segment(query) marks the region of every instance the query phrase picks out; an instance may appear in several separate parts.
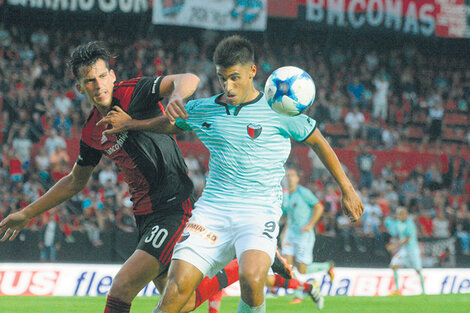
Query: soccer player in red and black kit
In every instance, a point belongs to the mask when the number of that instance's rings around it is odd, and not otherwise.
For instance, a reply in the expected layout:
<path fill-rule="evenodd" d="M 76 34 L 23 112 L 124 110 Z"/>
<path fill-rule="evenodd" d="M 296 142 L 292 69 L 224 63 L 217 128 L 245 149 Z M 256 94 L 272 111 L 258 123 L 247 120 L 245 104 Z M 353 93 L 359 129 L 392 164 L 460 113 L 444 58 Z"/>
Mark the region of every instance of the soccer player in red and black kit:
<path fill-rule="evenodd" d="M 129 313 L 132 299 L 152 280 L 159 291 L 163 291 L 174 245 L 178 240 L 191 214 L 193 203 L 193 185 L 187 174 L 187 169 L 181 152 L 172 136 L 142 131 L 132 131 L 109 135 L 102 135 L 108 125 L 95 125 L 114 108 L 118 107 L 136 119 L 147 119 L 164 114 L 164 110 L 159 101 L 164 97 L 169 97 L 169 102 L 180 102 L 193 94 L 199 84 L 199 78 L 192 74 L 182 74 L 157 77 L 143 77 L 117 83 L 114 71 L 109 68 L 110 53 L 100 42 L 92 42 L 78 47 L 71 53 L 70 66 L 77 82 L 76 86 L 79 92 L 85 95 L 94 106 L 82 130 L 79 156 L 71 172 L 59 181 L 45 194 L 22 210 L 6 217 L 0 224 L 0 234 L 5 233 L 0 241 L 13 240 L 32 218 L 68 200 L 84 188 L 103 155 L 116 163 L 122 173 L 131 193 L 139 238 L 137 249 L 121 268 L 114 279 L 106 303 L 105 313 Z M 238 264 L 234 261 L 212 279 L 205 278 L 182 311 L 189 312 L 198 306 L 210 296 L 238 279 Z"/>

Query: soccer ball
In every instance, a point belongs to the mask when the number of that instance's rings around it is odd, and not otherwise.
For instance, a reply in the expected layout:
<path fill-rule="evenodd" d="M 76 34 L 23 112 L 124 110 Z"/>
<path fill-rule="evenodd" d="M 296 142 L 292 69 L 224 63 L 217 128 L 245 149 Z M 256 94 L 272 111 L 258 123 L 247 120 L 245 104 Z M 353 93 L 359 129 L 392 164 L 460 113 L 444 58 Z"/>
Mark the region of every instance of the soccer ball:
<path fill-rule="evenodd" d="M 269 106 L 275 111 L 281 114 L 291 116 L 298 115 L 313 103 L 315 96 L 316 90 L 314 82 L 307 72 L 297 67 L 289 66 L 277 68 L 268 78 L 265 85 L 264 92 Z"/>

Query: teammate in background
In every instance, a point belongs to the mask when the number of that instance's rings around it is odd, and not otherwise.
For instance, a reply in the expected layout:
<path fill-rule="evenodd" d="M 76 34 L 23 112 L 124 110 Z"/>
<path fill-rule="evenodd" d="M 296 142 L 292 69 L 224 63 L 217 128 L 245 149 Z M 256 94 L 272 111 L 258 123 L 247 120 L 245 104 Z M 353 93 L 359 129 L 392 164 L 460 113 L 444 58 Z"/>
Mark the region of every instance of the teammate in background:
<path fill-rule="evenodd" d="M 282 252 L 289 264 L 295 265 L 301 274 L 311 273 L 323 271 L 328 272 L 331 281 L 334 277 L 333 266 L 332 262 L 313 262 L 313 252 L 315 241 L 315 235 L 314 228 L 324 212 L 324 207 L 309 189 L 299 184 L 300 179 L 297 167 L 288 167 L 286 171 L 286 178 L 288 190 L 284 193 L 282 207 L 284 213 L 287 217 L 287 225 L 285 229 L 285 236 L 281 236 L 283 239 Z M 303 301 L 303 296 L 302 292 L 296 292 L 294 300 L 290 303 L 299 303 Z M 319 284 L 314 280 L 314 284 Z"/>
<path fill-rule="evenodd" d="M 387 226 L 391 231 L 391 235 L 396 234 L 398 238 L 395 245 L 392 241 L 387 247 L 389 251 L 393 252 L 397 251 L 395 255 L 392 258 L 390 266 L 392 268 L 395 280 L 395 291 L 391 294 L 401 295 L 398 273 L 398 268 L 414 268 L 419 276 L 423 295 L 425 293 L 424 280 L 421 271 L 422 268 L 420 252 L 418 244 L 417 233 L 415 224 L 412 219 L 408 217 L 408 211 L 403 207 L 399 207 L 397 213 L 398 219 L 393 222 L 389 221 L 389 226 Z"/>
<path fill-rule="evenodd" d="M 114 129 L 107 130 L 104 134 L 133 130 L 150 130 L 160 133 L 174 134 L 186 130 L 193 130 L 210 151 L 209 172 L 206 186 L 193 211 L 193 215 L 187 225 L 181 241 L 176 245 L 169 271 L 169 281 L 153 313 L 174 313 L 179 312 L 205 275 L 211 277 L 236 256 L 238 260 L 241 296 L 237 312 L 265 312 L 264 287 L 268 271 L 274 259 L 279 229 L 278 222 L 281 215 L 282 191 L 280 183 L 284 173 L 284 164 L 291 150 L 290 137 L 298 141 L 305 141 L 317 154 L 340 186 L 342 193 L 342 207 L 353 222 L 357 221 L 363 212 L 363 206 L 352 185 L 342 169 L 335 154 L 316 126 L 316 121 L 302 114 L 294 117 L 282 116 L 270 109 L 263 94 L 254 88 L 253 81 L 257 68 L 254 64 L 254 50 L 251 42 L 239 36 L 232 36 L 219 43 L 213 56 L 219 80 L 224 89 L 224 93 L 209 98 L 190 101 L 185 105 L 173 102 L 166 108 L 167 115 L 143 121 L 131 119 L 120 107 L 110 112 L 100 123 L 110 123 Z"/>
<path fill-rule="evenodd" d="M 59 181 L 44 195 L 21 211 L 11 214 L 0 223 L 0 234 L 5 233 L 1 241 L 6 240 L 9 236 L 12 241 L 32 218 L 68 200 L 84 188 L 103 154 L 116 163 L 124 177 L 133 199 L 133 208 L 139 235 L 139 242 L 136 250 L 119 271 L 113 281 L 107 300 L 105 309 L 105 313 L 126 313 L 130 311 L 131 302 L 140 290 L 152 280 L 159 291 L 163 292 L 173 248 L 181 234 L 191 214 L 193 203 L 193 184 L 187 175 L 188 171 L 181 152 L 172 136 L 146 132 L 125 132 L 115 135 L 102 135 L 107 126 L 95 124 L 114 107 L 124 110 L 131 116 L 139 119 L 156 117 L 163 114 L 163 108 L 159 103 L 162 97 L 169 97 L 169 103 L 181 103 L 195 91 L 200 79 L 192 74 L 182 74 L 157 77 L 143 77 L 117 83 L 114 71 L 109 68 L 110 53 L 101 43 L 92 42 L 78 47 L 71 53 L 70 66 L 76 80 L 76 87 L 94 106 L 83 128 L 80 144 L 80 154 L 71 172 Z M 184 312 L 191 311 L 212 294 L 238 279 L 238 264 L 233 262 L 215 278 L 204 280 L 184 308 Z"/>

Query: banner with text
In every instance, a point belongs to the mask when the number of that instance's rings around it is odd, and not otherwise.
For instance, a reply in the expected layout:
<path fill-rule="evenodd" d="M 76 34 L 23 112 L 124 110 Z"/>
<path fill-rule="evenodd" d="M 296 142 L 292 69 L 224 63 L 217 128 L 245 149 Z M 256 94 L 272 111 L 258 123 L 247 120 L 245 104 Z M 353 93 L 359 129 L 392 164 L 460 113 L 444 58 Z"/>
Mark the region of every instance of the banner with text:
<path fill-rule="evenodd" d="M 470 38 L 470 1 L 458 0 L 436 0 L 436 35 L 441 37 L 464 38 Z"/>
<path fill-rule="evenodd" d="M 191 1 L 179 0 L 155 0 L 153 3 L 153 23 L 158 24 L 187 26 L 218 30 L 232 30 L 263 31 L 266 29 L 267 19 L 267 0 L 195 0 Z"/>
<path fill-rule="evenodd" d="M 317 23 L 325 23 L 328 25 L 358 29 L 367 27 L 387 29 L 408 34 L 428 36 L 434 35 L 435 31 L 435 7 L 434 0 L 306 0 L 306 20 Z"/>
<path fill-rule="evenodd" d="M 105 296 L 109 291 L 113 278 L 118 272 L 120 265 L 90 264 L 0 263 L 0 296 Z M 335 280 L 331 282 L 329 276 L 325 273 L 308 274 L 306 275 L 298 274 L 299 279 L 307 281 L 314 279 L 319 283 L 323 295 L 372 296 L 388 296 L 395 290 L 393 272 L 389 269 L 343 268 L 335 268 Z M 422 271 L 424 277 L 426 292 L 428 294 L 470 293 L 470 269 L 444 268 L 426 268 Z M 421 294 L 420 279 L 414 270 L 405 269 L 399 271 L 400 289 L 404 295 L 416 295 Z M 151 283 L 142 289 L 138 296 L 153 296 L 159 293 Z M 225 289 L 229 296 L 240 296 L 239 284 L 235 283 Z M 279 295 L 291 294 L 293 290 L 278 289 Z"/>
<path fill-rule="evenodd" d="M 25 7 L 35 9 L 45 9 L 57 11 L 82 12 L 127 13 L 137 14 L 148 12 L 148 0 L 7 0 L 8 5 Z"/>

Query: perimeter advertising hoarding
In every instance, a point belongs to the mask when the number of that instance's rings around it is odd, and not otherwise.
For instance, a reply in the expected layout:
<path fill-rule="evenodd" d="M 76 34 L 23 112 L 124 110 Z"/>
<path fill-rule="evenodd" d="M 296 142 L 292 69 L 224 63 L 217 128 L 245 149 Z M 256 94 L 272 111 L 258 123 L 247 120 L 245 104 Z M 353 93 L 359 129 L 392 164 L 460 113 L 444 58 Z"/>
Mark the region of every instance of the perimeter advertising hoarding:
<path fill-rule="evenodd" d="M 13 296 L 27 295 L 32 296 L 105 296 L 109 290 L 113 279 L 121 265 L 84 264 L 4 263 L 0 263 L 0 296 L 8 295 Z M 374 296 L 388 296 L 394 289 L 394 282 L 392 270 L 386 269 L 342 268 L 336 268 L 334 282 L 330 283 L 328 275 L 321 273 L 310 275 L 298 275 L 300 279 L 307 280 L 315 278 L 319 283 L 323 295 Z M 432 269 L 424 268 L 423 273 L 427 295 L 428 294 L 470 293 L 470 269 Z M 416 295 L 421 293 L 419 278 L 414 270 L 406 269 L 399 271 L 401 289 L 404 295 Z M 152 296 L 158 294 L 153 284 L 149 284 L 140 292 L 138 296 Z M 240 296 L 239 284 L 235 283 L 226 289 L 227 295 Z M 279 294 L 284 295 L 285 291 L 279 288 Z"/>

